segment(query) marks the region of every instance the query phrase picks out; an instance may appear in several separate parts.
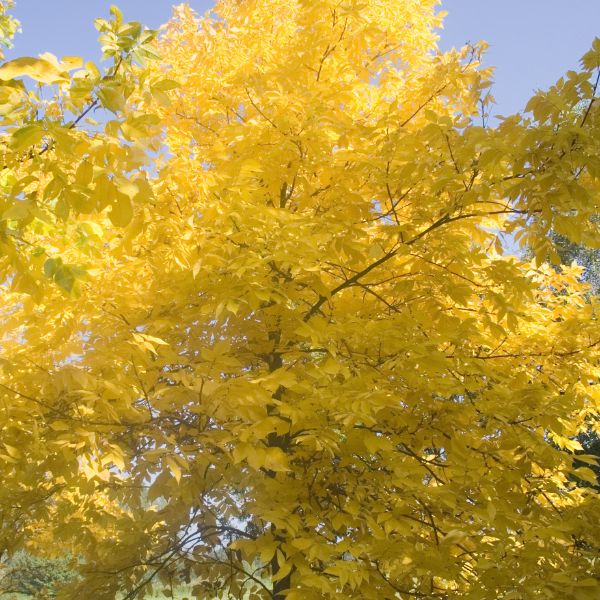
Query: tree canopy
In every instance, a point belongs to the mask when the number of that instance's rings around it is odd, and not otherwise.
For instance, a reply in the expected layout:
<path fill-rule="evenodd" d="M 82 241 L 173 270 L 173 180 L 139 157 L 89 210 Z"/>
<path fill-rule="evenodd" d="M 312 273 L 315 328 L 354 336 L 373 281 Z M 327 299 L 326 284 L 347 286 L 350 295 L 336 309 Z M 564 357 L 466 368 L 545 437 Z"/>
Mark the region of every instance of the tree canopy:
<path fill-rule="evenodd" d="M 586 247 L 598 247 L 600 116 L 596 99 L 600 62 L 600 39 L 582 59 L 582 67 L 533 97 L 523 112 L 489 127 L 491 69 L 482 66 L 484 43 L 442 53 L 435 43 L 443 17 L 433 0 L 223 0 L 202 19 L 182 4 L 160 35 L 123 20 L 119 10 L 97 23 L 108 70 L 67 57 L 20 58 L 1 65 L 1 183 L 0 431 L 0 547 L 7 552 L 59 548 L 79 558 L 79 575 L 60 594 L 103 599 L 140 597 L 151 586 L 192 580 L 197 598 L 242 597 L 281 600 L 435 598 L 592 600 L 598 597 L 598 496 L 594 471 L 576 436 L 598 430 L 600 343 L 597 302 L 576 263 L 558 268 L 550 231 Z M 533 260 L 511 256 L 501 242 L 506 235 L 533 250 Z"/>

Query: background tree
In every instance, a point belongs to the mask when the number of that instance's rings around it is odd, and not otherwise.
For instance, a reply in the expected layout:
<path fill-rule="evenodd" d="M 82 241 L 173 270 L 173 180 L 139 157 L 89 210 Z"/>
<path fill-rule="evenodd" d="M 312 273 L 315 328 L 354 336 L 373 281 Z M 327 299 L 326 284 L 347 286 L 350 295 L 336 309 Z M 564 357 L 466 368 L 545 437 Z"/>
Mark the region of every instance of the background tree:
<path fill-rule="evenodd" d="M 196 580 L 196 598 L 218 593 L 278 600 L 338 598 L 597 598 L 596 530 L 599 524 L 597 491 L 574 482 L 595 479 L 575 438 L 598 413 L 598 306 L 576 267 L 554 270 L 548 232 L 554 230 L 580 244 L 597 244 L 599 119 L 592 77 L 600 66 L 600 40 L 584 58 L 582 69 L 531 100 L 532 117 L 513 116 L 494 129 L 480 128 L 478 110 L 491 76 L 480 64 L 482 46 L 439 54 L 433 29 L 442 22 L 433 0 L 337 3 L 332 0 L 220 1 L 214 15 L 201 19 L 182 6 L 156 45 L 162 61 L 130 72 L 139 85 L 128 98 L 129 115 L 157 114 L 162 134 L 150 176 L 141 169 L 152 193 L 131 196 L 122 220 L 101 203 L 90 213 L 67 215 L 65 223 L 76 230 L 84 219 L 98 226 L 97 252 L 86 255 L 77 243 L 60 245 L 61 264 L 90 263 L 78 298 L 65 286 L 45 286 L 42 302 L 18 289 L 7 295 L 1 321 L 3 340 L 2 418 L 6 486 L 0 491 L 5 543 L 41 548 L 51 540 L 83 558 L 80 580 L 64 590 L 64 597 L 135 598 L 157 581 Z M 534 262 L 503 255 L 499 236 L 506 231 L 534 249 Z M 104 172 L 95 168 L 80 190 L 104 198 Z M 584 118 L 573 119 L 573 106 L 587 105 Z"/>
<path fill-rule="evenodd" d="M 71 561 L 67 558 L 56 558 L 52 559 L 36 557 L 26 553 L 20 552 L 13 559 L 5 563 L 0 574 L 0 591 L 1 595 L 20 594 L 37 598 L 48 598 L 55 597 L 55 588 L 72 580 L 75 574 L 69 565 Z"/>
<path fill-rule="evenodd" d="M 597 294 L 600 287 L 600 250 L 593 248 L 588 248 L 571 242 L 565 237 L 552 232 L 551 237 L 562 264 L 568 265 L 575 261 L 584 268 L 583 277 L 589 283 L 593 293 Z"/>
<path fill-rule="evenodd" d="M 600 288 L 600 250 L 596 247 L 589 247 L 572 241 L 565 235 L 552 230 L 549 233 L 549 238 L 558 261 L 562 266 L 568 266 L 575 262 L 582 267 L 581 279 L 589 284 L 591 293 L 597 295 Z M 578 435 L 577 439 L 583 448 L 580 452 L 596 457 L 600 461 L 600 439 L 596 422 L 597 415 L 592 415 L 590 419 L 589 427 Z M 588 102 L 582 102 L 574 107 L 571 119 L 576 122 L 584 122 L 587 118 L 592 105 Z M 590 467 L 596 474 L 596 486 L 600 481 L 600 467 L 595 464 Z M 593 480 L 589 479 L 581 485 L 594 485 Z M 591 215 L 590 219 L 597 223 L 598 215 Z M 595 86 L 596 89 L 599 81 L 596 79 Z M 558 85 L 565 83 L 561 81 Z"/>
<path fill-rule="evenodd" d="M 551 231 L 551 238 L 557 253 L 563 265 L 569 265 L 575 262 L 583 267 L 582 279 L 589 283 L 591 292 L 597 295 L 600 288 L 600 250 L 579 245 L 571 242 L 566 238 Z M 600 438 L 597 423 L 598 415 L 591 416 L 588 429 L 580 433 L 576 438 L 582 447 L 581 452 L 595 457 L 600 464 Z M 600 465 L 594 464 L 589 466 L 596 474 L 596 487 L 600 486 Z M 589 479 L 582 485 L 594 485 Z"/>

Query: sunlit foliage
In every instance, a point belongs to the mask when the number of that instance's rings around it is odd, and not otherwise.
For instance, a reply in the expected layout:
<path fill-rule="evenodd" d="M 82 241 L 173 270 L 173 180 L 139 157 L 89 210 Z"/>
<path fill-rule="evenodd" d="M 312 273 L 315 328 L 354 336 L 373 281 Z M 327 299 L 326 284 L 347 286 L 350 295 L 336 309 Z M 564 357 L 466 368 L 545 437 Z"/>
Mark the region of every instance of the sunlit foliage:
<path fill-rule="evenodd" d="M 586 246 L 598 245 L 600 114 L 595 100 L 600 41 L 584 56 L 581 68 L 530 100 L 526 111 L 490 128 L 485 123 L 491 72 L 480 63 L 484 44 L 440 53 L 435 30 L 443 22 L 433 0 L 225 0 L 203 19 L 182 5 L 157 41 L 119 17 L 100 23 L 105 53 L 115 58 L 109 73 L 53 57 L 9 63 L 0 68 L 4 101 L 2 254 L 6 292 L 1 305 L 2 379 L 0 385 L 2 545 L 39 551 L 54 543 L 81 557 L 81 576 L 63 597 L 134 598 L 153 584 L 191 579 L 197 599 L 222 594 L 279 600 L 430 598 L 597 599 L 599 506 L 596 489 L 576 482 L 596 479 L 575 437 L 597 423 L 600 336 L 597 299 L 589 294 L 577 264 L 557 271 L 550 230 Z M 21 75 L 58 88 L 49 102 L 18 82 Z M 531 262 L 506 254 L 501 239 L 508 236 L 535 253 Z M 89 103 L 106 107 L 113 116 L 85 125 Z"/>

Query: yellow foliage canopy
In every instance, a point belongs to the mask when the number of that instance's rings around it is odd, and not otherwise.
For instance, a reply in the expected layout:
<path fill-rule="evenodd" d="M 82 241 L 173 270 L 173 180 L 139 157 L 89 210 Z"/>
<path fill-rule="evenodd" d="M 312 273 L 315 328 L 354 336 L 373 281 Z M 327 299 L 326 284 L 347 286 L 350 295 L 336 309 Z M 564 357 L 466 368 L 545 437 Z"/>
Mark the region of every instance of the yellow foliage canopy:
<path fill-rule="evenodd" d="M 82 557 L 83 580 L 63 594 L 110 599 L 124 590 L 128 599 L 160 580 L 187 576 L 195 583 L 195 598 L 205 598 L 218 591 L 277 600 L 345 598 L 597 599 L 599 502 L 592 470 L 574 465 L 575 435 L 597 424 L 600 395 L 598 300 L 588 294 L 577 266 L 555 270 L 547 232 L 554 229 L 579 243 L 598 244 L 600 115 L 595 101 L 598 41 L 583 60 L 583 68 L 532 99 L 528 116 L 515 115 L 493 129 L 479 123 L 491 72 L 480 65 L 482 45 L 440 54 L 434 30 L 442 22 L 433 0 L 337 1 L 329 0 L 224 0 L 203 19 L 182 5 L 150 53 L 163 58 L 128 70 L 125 83 L 86 73 L 69 77 L 71 91 L 90 79 L 100 86 L 99 101 L 116 115 L 98 135 L 47 120 L 24 126 L 21 112 L 4 138 L 13 158 L 2 198 L 7 233 L 2 238 L 7 280 L 0 321 L 2 365 L 0 426 L 2 430 L 1 542 L 9 549 L 59 544 Z M 505 254 L 500 238 L 507 233 L 534 251 L 534 261 Z M 21 89 L 11 78 L 0 92 L 12 102 Z M 120 21 L 113 35 L 130 35 Z M 143 168 L 151 149 L 152 169 Z"/>

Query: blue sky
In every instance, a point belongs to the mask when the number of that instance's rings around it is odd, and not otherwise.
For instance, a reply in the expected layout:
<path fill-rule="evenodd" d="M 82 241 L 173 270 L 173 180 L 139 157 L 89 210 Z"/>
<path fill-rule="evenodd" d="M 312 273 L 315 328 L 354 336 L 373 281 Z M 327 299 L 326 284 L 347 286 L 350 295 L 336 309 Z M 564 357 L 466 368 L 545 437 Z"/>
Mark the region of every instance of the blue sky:
<path fill-rule="evenodd" d="M 547 88 L 569 70 L 577 70 L 580 57 L 590 48 L 593 38 L 600 35 L 600 0 L 443 0 L 442 9 L 448 12 L 440 44 L 443 49 L 483 39 L 490 44 L 485 63 L 496 68 L 494 76 L 495 82 L 492 92 L 497 102 L 496 113 L 507 115 L 522 109 L 534 90 Z"/>
<path fill-rule="evenodd" d="M 448 12 L 445 28 L 440 32 L 442 49 L 484 39 L 491 44 L 485 64 L 496 67 L 493 94 L 498 102 L 493 112 L 508 115 L 522 108 L 535 89 L 546 88 L 568 70 L 577 68 L 579 58 L 589 48 L 594 37 L 600 34 L 600 0 L 443 0 L 442 9 Z M 157 27 L 169 18 L 173 2 L 167 0 L 34 0 L 17 0 L 15 14 L 21 20 L 23 32 L 17 36 L 15 49 L 7 54 L 8 58 L 20 55 L 36 55 L 47 50 L 57 55 L 82 55 L 87 59 L 97 59 L 99 54 L 93 22 L 96 17 L 107 16 L 110 4 L 115 3 L 121 8 L 126 19 L 141 21 L 150 27 Z M 213 0 L 191 0 L 190 5 L 200 13 L 213 6 Z"/>

